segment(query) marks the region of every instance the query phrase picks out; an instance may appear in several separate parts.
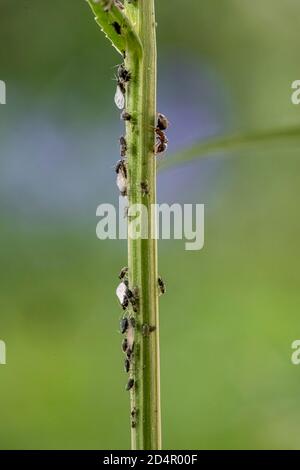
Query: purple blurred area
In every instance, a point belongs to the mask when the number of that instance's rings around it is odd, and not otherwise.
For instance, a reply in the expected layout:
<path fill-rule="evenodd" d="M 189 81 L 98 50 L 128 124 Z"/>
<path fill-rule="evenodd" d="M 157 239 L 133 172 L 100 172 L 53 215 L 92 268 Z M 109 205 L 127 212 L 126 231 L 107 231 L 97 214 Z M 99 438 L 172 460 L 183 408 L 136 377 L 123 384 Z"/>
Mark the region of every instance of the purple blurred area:
<path fill-rule="evenodd" d="M 22 224 L 52 223 L 65 221 L 80 223 L 94 218 L 96 207 L 103 202 L 115 202 L 117 198 L 116 188 L 114 182 L 114 163 L 119 157 L 118 137 L 122 134 L 122 124 L 116 111 L 107 118 L 103 109 L 99 110 L 99 120 L 95 121 L 85 116 L 82 120 L 66 119 L 64 115 L 64 99 L 60 103 L 61 119 L 57 119 L 57 108 L 54 116 L 47 105 L 43 106 L 43 102 L 34 96 L 28 96 L 22 102 L 22 109 L 16 105 L 21 102 L 18 98 L 23 92 L 19 85 L 9 84 L 12 97 L 9 112 L 9 119 L 2 123 L 1 152 L 0 192 L 2 211 L 12 214 Z M 168 116 L 171 124 L 167 134 L 170 142 L 168 153 L 162 158 L 172 158 L 172 153 L 191 144 L 195 141 L 221 132 L 224 113 L 228 111 L 226 104 L 227 94 L 222 88 L 214 71 L 205 64 L 196 64 L 192 57 L 180 56 L 180 50 L 177 56 L 168 56 L 168 61 L 161 59 L 158 87 L 158 109 Z M 190 196 L 209 189 L 219 167 L 218 161 L 204 162 L 199 163 L 175 168 L 163 173 L 159 177 L 159 201 L 169 202 L 176 201 L 186 202 Z M 73 109 L 70 105 L 68 96 L 68 108 Z M 47 101 L 51 101 L 51 97 L 47 96 Z M 74 110 L 77 105 L 74 101 Z M 113 92 L 111 98 L 113 104 Z"/>

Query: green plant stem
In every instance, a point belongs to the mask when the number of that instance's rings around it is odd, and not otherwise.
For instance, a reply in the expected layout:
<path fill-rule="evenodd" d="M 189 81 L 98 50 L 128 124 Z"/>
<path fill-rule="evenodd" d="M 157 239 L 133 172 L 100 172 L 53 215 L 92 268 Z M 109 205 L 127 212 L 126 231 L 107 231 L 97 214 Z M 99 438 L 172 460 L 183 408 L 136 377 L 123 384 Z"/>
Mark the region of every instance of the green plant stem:
<path fill-rule="evenodd" d="M 136 320 L 134 331 L 134 353 L 131 359 L 130 375 L 134 382 L 131 394 L 132 448 L 138 450 L 159 450 L 161 445 L 160 378 L 159 336 L 156 219 L 155 207 L 156 199 L 156 158 L 154 149 L 155 144 L 156 108 L 156 30 L 154 0 L 125 0 L 125 10 L 118 4 L 110 0 L 87 0 L 96 17 L 96 21 L 115 47 L 125 59 L 125 66 L 130 74 L 130 79 L 126 86 L 126 113 L 131 117 L 126 122 L 127 164 L 128 222 L 128 268 L 130 289 L 137 298 L 136 312 L 132 312 Z M 145 207 L 146 216 L 141 218 L 141 238 L 131 237 L 134 209 L 138 205 Z"/>
<path fill-rule="evenodd" d="M 159 335 L 157 272 L 157 240 L 153 238 L 152 234 L 156 233 L 156 219 L 153 205 L 156 201 L 156 160 L 154 152 L 155 139 L 156 101 L 156 33 L 154 0 L 139 0 L 133 3 L 125 2 L 125 11 L 134 26 L 142 44 L 143 54 L 140 60 L 135 51 L 128 50 L 125 61 L 126 67 L 131 73 L 131 79 L 127 91 L 126 109 L 133 118 L 126 124 L 126 137 L 127 141 L 129 218 L 128 255 L 129 279 L 130 286 L 138 289 L 139 303 L 138 310 L 136 314 L 137 326 L 135 330 L 135 352 L 132 367 L 132 376 L 135 381 L 135 385 L 131 392 L 131 409 L 136 411 L 136 425 L 132 430 L 132 449 L 140 449 L 155 450 L 161 448 L 160 384 Z M 142 231 L 145 230 L 147 236 L 143 239 L 134 239 L 130 237 L 131 211 L 135 204 L 143 204 L 147 209 L 147 217 L 142 222 Z M 145 183 L 148 187 L 148 195 L 141 190 L 141 183 Z M 147 331 L 147 326 L 152 327 L 152 332 Z"/>

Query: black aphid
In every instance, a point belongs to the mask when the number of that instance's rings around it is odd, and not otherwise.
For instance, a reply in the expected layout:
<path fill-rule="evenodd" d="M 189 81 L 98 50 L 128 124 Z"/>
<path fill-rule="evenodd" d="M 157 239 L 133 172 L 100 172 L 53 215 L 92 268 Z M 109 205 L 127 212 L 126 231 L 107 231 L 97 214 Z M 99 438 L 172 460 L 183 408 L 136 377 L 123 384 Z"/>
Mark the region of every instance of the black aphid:
<path fill-rule="evenodd" d="M 124 269 L 123 267 L 119 274 L 119 279 L 121 279 L 121 280 L 127 277 L 128 271 L 128 267 L 124 267 Z"/>
<path fill-rule="evenodd" d="M 122 342 L 122 350 L 125 354 L 128 349 L 128 341 L 125 337 Z"/>
<path fill-rule="evenodd" d="M 120 156 L 123 158 L 125 158 L 127 150 L 127 144 L 126 140 L 124 136 L 121 136 L 120 139 Z"/>
<path fill-rule="evenodd" d="M 120 322 L 120 328 L 121 334 L 125 334 L 128 329 L 129 325 L 129 322 L 127 317 L 123 317 Z"/>
<path fill-rule="evenodd" d="M 116 21 L 112 23 L 112 25 L 118 35 L 121 35 L 121 25 Z"/>
<path fill-rule="evenodd" d="M 126 391 L 129 391 L 133 388 L 134 384 L 134 379 L 132 378 L 130 378 L 127 383 L 126 387 Z"/>
<path fill-rule="evenodd" d="M 149 190 L 148 183 L 146 182 L 141 182 L 140 187 L 141 185 L 141 190 L 143 195 L 145 196 L 149 194 Z"/>
<path fill-rule="evenodd" d="M 124 110 L 121 114 L 121 119 L 125 121 L 129 121 L 133 118 L 132 117 L 129 113 Z"/>
<path fill-rule="evenodd" d="M 124 362 L 124 369 L 126 373 L 128 373 L 130 369 L 130 362 L 128 358 L 126 358 Z"/>
<path fill-rule="evenodd" d="M 134 344 L 132 344 L 131 348 L 129 347 L 127 347 L 126 354 L 128 359 L 130 359 L 132 356 L 134 348 Z"/>
<path fill-rule="evenodd" d="M 130 81 L 131 77 L 131 76 L 130 72 L 126 69 L 124 64 L 120 64 L 118 68 L 118 80 L 121 82 L 126 83 Z"/>
<path fill-rule="evenodd" d="M 165 294 L 166 292 L 166 287 L 164 282 L 162 278 L 160 276 L 158 279 L 158 283 L 159 289 L 161 294 Z"/>

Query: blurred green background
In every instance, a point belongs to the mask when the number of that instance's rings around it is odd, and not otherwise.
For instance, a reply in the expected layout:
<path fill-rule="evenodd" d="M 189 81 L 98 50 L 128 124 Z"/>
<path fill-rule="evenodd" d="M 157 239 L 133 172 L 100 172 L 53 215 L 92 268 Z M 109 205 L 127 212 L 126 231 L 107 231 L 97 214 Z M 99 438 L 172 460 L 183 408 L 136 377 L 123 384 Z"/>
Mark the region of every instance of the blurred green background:
<path fill-rule="evenodd" d="M 123 372 L 118 323 L 121 312 L 114 294 L 119 270 L 126 262 L 126 242 L 100 241 L 96 239 L 96 208 L 101 202 L 118 203 L 113 167 L 118 157 L 118 138 L 123 129 L 113 102 L 115 65 L 121 60 L 101 34 L 85 0 L 44 1 L 34 0 L 0 0 L 0 79 L 7 83 L 7 104 L 0 107 L 0 208 L 1 212 L 0 251 L 0 337 L 7 345 L 7 366 L 0 366 L 0 449 L 127 449 L 130 445 L 128 396 L 123 389 L 127 379 Z M 159 202 L 194 202 L 206 204 L 205 248 L 199 252 L 185 252 L 183 242 L 165 241 L 159 243 L 159 270 L 167 283 L 168 294 L 161 299 L 161 333 L 163 445 L 167 449 L 300 449 L 299 426 L 300 367 L 291 365 L 291 342 L 300 338 L 299 251 L 299 211 L 300 161 L 297 147 L 252 150 L 201 161 L 162 172 L 158 177 Z M 284 127 L 299 124 L 300 108 L 291 104 L 291 83 L 299 77 L 299 31 L 300 3 L 296 0 L 171 0 L 157 0 L 159 67 L 159 110 L 167 114 L 172 124 L 169 134 L 170 150 L 166 158 L 197 139 L 234 132 Z"/>

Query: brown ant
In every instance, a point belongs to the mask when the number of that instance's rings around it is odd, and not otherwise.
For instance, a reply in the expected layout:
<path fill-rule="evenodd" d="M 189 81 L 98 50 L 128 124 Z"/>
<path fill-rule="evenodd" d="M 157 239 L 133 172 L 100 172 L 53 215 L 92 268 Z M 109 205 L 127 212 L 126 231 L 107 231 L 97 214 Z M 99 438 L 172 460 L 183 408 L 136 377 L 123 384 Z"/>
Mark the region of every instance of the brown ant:
<path fill-rule="evenodd" d="M 169 127 L 169 122 L 165 115 L 158 113 L 157 124 L 155 130 L 157 141 L 155 147 L 155 151 L 156 155 L 164 153 L 167 149 L 168 145 L 168 140 L 164 131 Z"/>
<path fill-rule="evenodd" d="M 161 129 L 156 128 L 157 140 L 158 140 L 155 147 L 155 152 L 157 155 L 160 154 L 164 153 L 167 149 L 168 145 L 168 140 L 164 132 L 165 131 L 159 130 Z"/>

